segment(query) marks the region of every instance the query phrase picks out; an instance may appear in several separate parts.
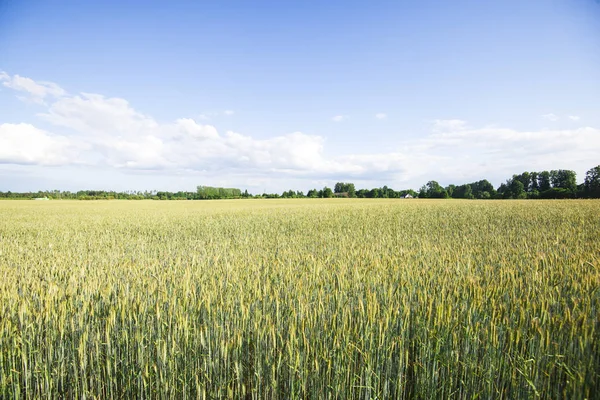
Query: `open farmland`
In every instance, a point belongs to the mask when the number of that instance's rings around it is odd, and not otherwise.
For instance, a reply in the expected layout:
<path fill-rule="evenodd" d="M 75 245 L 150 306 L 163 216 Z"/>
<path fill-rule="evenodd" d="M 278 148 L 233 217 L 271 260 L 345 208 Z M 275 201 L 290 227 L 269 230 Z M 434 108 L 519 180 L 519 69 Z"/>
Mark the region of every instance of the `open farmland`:
<path fill-rule="evenodd" d="M 600 201 L 493 201 L 357 200 L 250 200 L 206 202 L 112 201 L 85 202 L 67 201 L 0 201 L 0 398 L 427 398 L 594 398 L 600 390 Z"/>

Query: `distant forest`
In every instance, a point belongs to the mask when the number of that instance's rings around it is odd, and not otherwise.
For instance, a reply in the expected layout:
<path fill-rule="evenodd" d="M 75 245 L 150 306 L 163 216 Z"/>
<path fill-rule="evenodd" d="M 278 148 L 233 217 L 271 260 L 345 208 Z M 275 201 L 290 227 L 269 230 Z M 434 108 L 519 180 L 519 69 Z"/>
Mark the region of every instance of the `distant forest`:
<path fill-rule="evenodd" d="M 311 189 L 306 194 L 301 191 L 288 190 L 281 193 L 266 193 L 254 195 L 236 188 L 225 188 L 205 186 L 198 186 L 195 192 L 141 191 L 127 191 L 123 192 L 96 190 L 85 190 L 74 192 L 57 190 L 19 193 L 9 191 L 0 193 L 0 199 L 33 199 L 37 198 L 93 200 L 106 199 L 118 199 L 141 200 L 145 199 L 162 200 L 198 200 L 252 198 L 329 198 L 338 197 L 361 198 L 402 198 L 406 197 L 421 198 L 497 199 L 556 199 L 579 198 L 600 198 L 600 164 L 587 172 L 583 183 L 578 185 L 575 172 L 570 170 L 558 170 L 535 172 L 525 172 L 513 176 L 496 189 L 487 179 L 459 185 L 451 184 L 444 188 L 436 181 L 429 181 L 417 191 L 410 189 L 396 191 L 386 186 L 369 189 L 356 189 L 354 183 L 338 182 L 333 188 Z"/>

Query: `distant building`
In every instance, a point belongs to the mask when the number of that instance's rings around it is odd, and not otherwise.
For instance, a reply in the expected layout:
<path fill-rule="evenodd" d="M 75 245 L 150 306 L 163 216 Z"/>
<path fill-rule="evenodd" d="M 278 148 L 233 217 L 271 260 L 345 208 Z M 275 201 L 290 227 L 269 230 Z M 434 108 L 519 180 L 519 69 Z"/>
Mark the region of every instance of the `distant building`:
<path fill-rule="evenodd" d="M 413 197 L 412 195 L 408 193 L 409 194 L 407 194 L 401 198 L 408 199 L 413 198 Z"/>
<path fill-rule="evenodd" d="M 49 198 L 47 197 L 43 197 L 41 198 L 35 198 L 32 200 L 40 200 L 44 201 L 45 200 L 49 200 Z"/>
<path fill-rule="evenodd" d="M 349 193 L 347 192 L 343 192 L 339 193 L 334 193 L 334 197 L 343 197 L 347 198 L 349 197 Z"/>

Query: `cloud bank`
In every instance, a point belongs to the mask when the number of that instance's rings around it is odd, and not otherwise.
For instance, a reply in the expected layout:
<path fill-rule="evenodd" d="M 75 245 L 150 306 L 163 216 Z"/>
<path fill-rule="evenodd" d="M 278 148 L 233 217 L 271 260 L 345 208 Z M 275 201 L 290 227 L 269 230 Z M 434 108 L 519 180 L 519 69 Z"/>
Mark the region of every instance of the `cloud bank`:
<path fill-rule="evenodd" d="M 547 129 L 536 131 L 526 131 L 490 126 L 472 127 L 462 119 L 432 120 L 430 133 L 417 139 L 402 140 L 393 148 L 381 153 L 330 155 L 326 150 L 327 138 L 295 131 L 266 139 L 259 139 L 232 131 L 220 132 L 215 126 L 190 118 L 182 118 L 165 123 L 134 109 L 127 100 L 90 93 L 71 94 L 53 82 L 37 82 L 31 79 L 0 72 L 0 83 L 16 92 L 21 99 L 35 102 L 45 109 L 36 117 L 50 129 L 41 129 L 31 123 L 0 123 L 0 164 L 33 165 L 60 167 L 86 166 L 125 171 L 158 171 L 162 174 L 203 173 L 215 176 L 239 175 L 244 184 L 265 176 L 322 181 L 337 179 L 351 179 L 374 183 L 384 181 L 389 185 L 416 187 L 430 179 L 457 183 L 484 178 L 510 177 L 513 173 L 535 169 L 570 168 L 581 172 L 597 164 L 600 151 L 600 129 L 584 127 L 569 130 Z M 377 114 L 375 118 L 384 119 L 385 114 Z M 344 116 L 336 116 L 334 121 L 343 120 Z"/>

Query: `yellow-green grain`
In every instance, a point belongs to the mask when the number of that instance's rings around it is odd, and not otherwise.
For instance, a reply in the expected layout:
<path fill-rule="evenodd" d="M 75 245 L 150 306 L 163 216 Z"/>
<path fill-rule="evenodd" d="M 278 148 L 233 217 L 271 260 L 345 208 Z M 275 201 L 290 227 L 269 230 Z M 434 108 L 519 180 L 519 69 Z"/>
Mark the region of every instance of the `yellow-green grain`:
<path fill-rule="evenodd" d="M 0 398 L 188 398 L 361 398 L 465 398 L 594 398 L 600 391 L 600 201 L 500 201 L 305 199 L 165 202 L 90 201 L 0 201 Z"/>

